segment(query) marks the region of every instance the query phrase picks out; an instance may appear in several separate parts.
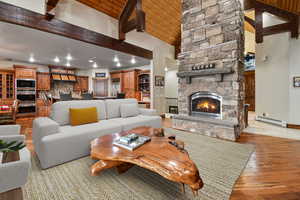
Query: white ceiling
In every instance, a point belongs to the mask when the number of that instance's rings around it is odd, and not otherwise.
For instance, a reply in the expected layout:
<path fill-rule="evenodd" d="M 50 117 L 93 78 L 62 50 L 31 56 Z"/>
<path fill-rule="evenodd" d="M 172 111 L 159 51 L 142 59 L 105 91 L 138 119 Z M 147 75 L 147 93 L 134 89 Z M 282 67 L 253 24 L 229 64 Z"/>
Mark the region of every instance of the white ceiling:
<path fill-rule="evenodd" d="M 57 35 L 28 28 L 17 25 L 1 22 L 0 23 L 0 58 L 10 59 L 17 61 L 28 62 L 31 55 L 34 57 L 36 64 L 53 65 L 66 66 L 67 61 L 66 58 L 69 53 L 74 58 L 70 61 L 71 67 L 74 67 L 84 69 L 92 69 L 93 63 L 87 62 L 91 59 L 95 60 L 99 68 L 107 68 L 116 69 L 116 63 L 112 61 L 115 56 L 118 57 L 122 66 L 120 67 L 136 67 L 150 64 L 150 60 L 135 56 L 136 64 L 131 64 L 132 56 L 124 53 L 101 47 L 87 43 Z M 57 55 L 60 59 L 60 63 L 55 63 L 54 59 Z"/>

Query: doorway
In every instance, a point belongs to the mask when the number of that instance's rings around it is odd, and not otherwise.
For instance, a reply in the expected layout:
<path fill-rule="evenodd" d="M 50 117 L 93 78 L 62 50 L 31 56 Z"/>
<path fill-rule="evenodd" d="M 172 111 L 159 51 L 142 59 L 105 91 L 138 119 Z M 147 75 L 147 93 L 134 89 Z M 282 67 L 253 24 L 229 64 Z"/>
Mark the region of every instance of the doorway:
<path fill-rule="evenodd" d="M 101 97 L 108 96 L 108 79 L 98 79 L 94 78 L 93 81 L 93 86 L 94 96 Z"/>

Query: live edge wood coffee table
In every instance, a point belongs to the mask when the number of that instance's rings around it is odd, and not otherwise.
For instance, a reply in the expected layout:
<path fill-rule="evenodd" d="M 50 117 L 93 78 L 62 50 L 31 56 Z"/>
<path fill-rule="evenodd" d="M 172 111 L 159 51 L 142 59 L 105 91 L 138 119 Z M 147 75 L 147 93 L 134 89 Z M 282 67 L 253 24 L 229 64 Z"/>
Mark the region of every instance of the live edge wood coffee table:
<path fill-rule="evenodd" d="M 98 138 L 91 142 L 91 158 L 99 161 L 92 165 L 91 170 L 92 175 L 97 175 L 103 170 L 115 167 L 120 174 L 125 172 L 135 165 L 148 169 L 156 173 L 169 180 L 176 182 L 181 183 L 184 193 L 184 184 L 189 185 L 192 190 L 194 195 L 196 195 L 198 190 L 203 187 L 203 183 L 199 175 L 199 171 L 193 161 L 190 159 L 187 151 L 183 149 L 183 142 L 175 140 L 175 137 L 165 137 L 164 134 L 163 129 L 157 129 L 146 127 L 141 127 L 129 131 L 107 135 Z M 126 135 L 131 133 L 135 133 L 151 137 L 151 141 L 132 151 L 113 145 L 113 141 L 118 137 Z"/>

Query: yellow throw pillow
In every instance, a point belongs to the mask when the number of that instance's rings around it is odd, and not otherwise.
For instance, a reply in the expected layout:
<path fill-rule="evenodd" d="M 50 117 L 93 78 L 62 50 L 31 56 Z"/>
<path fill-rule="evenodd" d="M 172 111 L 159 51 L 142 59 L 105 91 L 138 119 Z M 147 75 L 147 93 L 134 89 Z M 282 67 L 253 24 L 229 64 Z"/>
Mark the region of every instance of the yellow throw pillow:
<path fill-rule="evenodd" d="M 71 108 L 69 109 L 70 117 L 70 124 L 73 126 L 85 124 L 98 122 L 98 118 L 97 109 L 96 107 L 90 107 L 88 108 Z"/>

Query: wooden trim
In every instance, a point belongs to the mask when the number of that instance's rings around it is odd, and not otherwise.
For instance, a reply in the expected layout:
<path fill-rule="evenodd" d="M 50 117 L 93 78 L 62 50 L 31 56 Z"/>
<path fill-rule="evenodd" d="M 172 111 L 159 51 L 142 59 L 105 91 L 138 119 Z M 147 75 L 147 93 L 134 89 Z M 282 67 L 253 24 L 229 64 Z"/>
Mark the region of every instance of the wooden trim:
<path fill-rule="evenodd" d="M 0 1 L 0 21 L 19 25 L 54 34 L 59 35 L 73 39 L 96 45 L 102 47 L 141 57 L 148 59 L 153 59 L 153 55 L 152 51 L 112 38 L 97 32 L 91 31 L 75 25 L 70 24 L 54 18 L 53 20 L 49 21 L 46 20 L 44 15 L 27 10 L 23 8 L 17 7 Z"/>
<path fill-rule="evenodd" d="M 0 72 L 6 72 L 11 73 L 15 73 L 15 70 L 13 69 L 0 69 Z"/>
<path fill-rule="evenodd" d="M 38 67 L 29 66 L 15 65 L 13 65 L 14 69 L 18 68 L 25 69 L 32 69 L 36 70 L 37 68 Z"/>
<path fill-rule="evenodd" d="M 62 66 L 56 66 L 51 65 L 47 66 L 51 69 L 51 68 L 58 69 L 72 70 L 77 70 L 77 68 L 74 68 Z"/>
<path fill-rule="evenodd" d="M 37 74 L 41 74 L 50 75 L 50 72 L 36 72 Z"/>
<path fill-rule="evenodd" d="M 287 128 L 298 129 L 300 129 L 300 125 L 292 124 L 287 124 Z"/>

